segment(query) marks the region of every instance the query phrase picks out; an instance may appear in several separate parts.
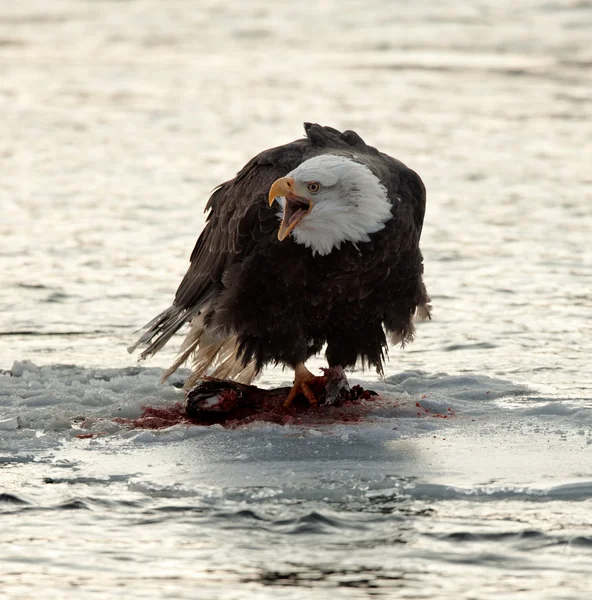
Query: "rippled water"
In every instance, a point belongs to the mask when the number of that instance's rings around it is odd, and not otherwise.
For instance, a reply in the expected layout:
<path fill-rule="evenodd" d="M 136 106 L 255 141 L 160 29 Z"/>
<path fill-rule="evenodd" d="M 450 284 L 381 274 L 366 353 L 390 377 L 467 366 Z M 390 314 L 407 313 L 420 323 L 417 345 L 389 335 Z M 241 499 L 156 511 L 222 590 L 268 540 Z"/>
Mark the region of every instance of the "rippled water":
<path fill-rule="evenodd" d="M 592 336 L 591 158 L 592 154 L 592 3 L 584 1 L 369 2 L 238 2 L 28 0 L 0 4 L 0 206 L 0 368 L 14 370 L 0 380 L 0 512 L 2 516 L 0 578 L 6 597 L 113 597 L 124 589 L 126 597 L 243 597 L 588 598 L 591 568 Z M 303 120 L 355 129 L 368 141 L 420 172 L 428 189 L 428 207 L 422 242 L 435 320 L 421 326 L 413 346 L 391 352 L 389 406 L 373 409 L 366 423 L 331 428 L 266 426 L 246 431 L 175 429 L 162 435 L 113 428 L 106 437 L 76 439 L 85 418 L 99 419 L 87 428 L 94 433 L 120 413 L 136 417 L 142 404 L 177 401 L 174 388 L 157 388 L 159 370 L 137 371 L 126 350 L 137 329 L 169 303 L 203 223 L 202 208 L 211 188 L 234 174 L 257 151 L 299 137 Z M 416 419 L 414 403 L 426 397 L 439 410 L 452 405 L 459 419 Z M 269 369 L 260 382 L 269 385 L 287 382 L 288 373 Z M 176 350 L 173 344 L 149 366 L 168 366 Z M 77 364 L 70 372 L 41 365 Z M 354 373 L 376 385 L 373 374 Z M 399 372 L 417 373 L 399 383 Z"/>

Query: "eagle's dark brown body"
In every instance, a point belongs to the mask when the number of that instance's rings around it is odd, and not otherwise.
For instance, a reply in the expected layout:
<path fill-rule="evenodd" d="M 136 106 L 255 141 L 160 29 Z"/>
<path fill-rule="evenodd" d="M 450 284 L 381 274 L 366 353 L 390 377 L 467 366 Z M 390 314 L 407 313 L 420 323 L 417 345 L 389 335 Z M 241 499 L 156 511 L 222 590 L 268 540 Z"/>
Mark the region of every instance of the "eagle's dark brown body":
<path fill-rule="evenodd" d="M 425 292 L 421 279 L 422 259 L 418 248 L 398 248 L 395 261 L 388 226 L 370 242 L 356 247 L 349 244 L 325 257 L 312 256 L 310 250 L 289 240 L 279 243 L 272 234 L 267 236 L 268 241 L 241 263 L 231 266 L 225 277 L 226 288 L 221 292 L 215 313 L 209 318 L 227 323 L 238 333 L 240 348 L 246 360 L 255 358 L 259 367 L 268 362 L 281 362 L 293 366 L 319 352 L 326 342 L 328 366 L 352 367 L 358 359 L 380 368 L 386 341 L 383 325 L 390 331 L 401 332 L 403 339 L 413 331 L 412 318 L 417 306 L 424 300 Z M 291 265 L 289 269 L 277 268 L 283 264 Z"/>
<path fill-rule="evenodd" d="M 400 162 L 365 144 L 357 134 L 305 123 L 306 138 L 263 152 L 254 158 L 231 180 L 220 186 L 209 199 L 207 223 L 191 255 L 191 264 L 177 292 L 173 305 L 150 324 L 150 328 L 141 341 L 151 343 L 142 356 L 156 352 L 185 321 L 200 317 L 208 330 L 236 336 L 238 354 L 244 365 L 255 360 L 257 372 L 267 363 L 281 363 L 294 366 L 320 351 L 326 342 L 328 366 L 352 367 L 359 359 L 381 371 L 386 343 L 385 329 L 402 343 L 413 335 L 413 316 L 418 308 L 427 310 L 429 299 L 422 279 L 423 265 L 419 244 L 425 208 L 425 188 L 419 176 Z M 392 216 L 367 242 L 355 244 L 347 242 L 322 257 L 290 238 L 278 241 L 278 207 L 270 207 L 267 198 L 272 183 L 290 172 L 307 159 L 322 153 L 344 154 L 367 166 L 387 190 Z"/>

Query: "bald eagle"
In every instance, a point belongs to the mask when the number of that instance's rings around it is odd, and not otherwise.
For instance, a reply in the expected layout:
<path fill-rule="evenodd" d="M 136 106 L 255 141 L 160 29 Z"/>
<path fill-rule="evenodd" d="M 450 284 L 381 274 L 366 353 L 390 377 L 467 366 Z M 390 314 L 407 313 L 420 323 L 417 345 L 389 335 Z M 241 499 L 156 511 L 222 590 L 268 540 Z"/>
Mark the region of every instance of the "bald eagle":
<path fill-rule="evenodd" d="M 312 404 L 317 403 L 312 388 L 316 378 L 303 365 L 326 345 L 326 358 L 330 367 L 352 367 L 358 362 L 373 366 L 382 375 L 387 341 L 403 344 L 414 337 L 414 317 L 430 318 L 430 302 L 423 280 L 423 260 L 419 245 L 426 203 L 425 188 L 419 176 L 402 163 L 366 144 L 357 133 L 305 123 L 305 138 L 258 153 L 233 179 L 216 188 L 207 203 L 208 219 L 191 255 L 189 269 L 181 282 L 172 305 L 147 324 L 145 332 L 130 351 L 141 345 L 146 346 L 139 359 L 156 354 L 187 321 L 191 325 L 176 361 L 166 373 L 164 380 L 193 354 L 193 369 L 185 387 L 195 384 L 207 371 L 217 378 L 249 384 L 266 364 L 283 364 L 295 369 L 295 382 L 286 404 L 302 392 Z"/>

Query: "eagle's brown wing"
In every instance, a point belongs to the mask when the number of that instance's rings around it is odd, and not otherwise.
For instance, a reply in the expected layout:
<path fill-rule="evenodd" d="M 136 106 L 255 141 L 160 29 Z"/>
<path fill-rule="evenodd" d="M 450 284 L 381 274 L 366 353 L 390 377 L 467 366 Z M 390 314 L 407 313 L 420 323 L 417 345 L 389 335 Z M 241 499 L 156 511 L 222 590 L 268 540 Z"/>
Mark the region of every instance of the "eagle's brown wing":
<path fill-rule="evenodd" d="M 143 359 L 159 351 L 183 324 L 199 313 L 200 309 L 222 289 L 225 272 L 235 263 L 244 260 L 264 237 L 274 235 L 279 225 L 276 215 L 278 207 L 268 207 L 268 193 L 273 181 L 284 176 L 306 159 L 323 152 L 356 150 L 356 144 L 366 146 L 359 136 L 350 132 L 342 133 L 332 128 L 313 124 L 305 123 L 306 137 L 262 152 L 249 161 L 235 177 L 215 189 L 206 206 L 209 212 L 204 229 L 198 239 L 191 255 L 189 268 L 177 290 L 173 304 L 147 324 L 145 334 L 129 349 L 130 353 L 139 345 L 147 346 L 139 358 Z"/>

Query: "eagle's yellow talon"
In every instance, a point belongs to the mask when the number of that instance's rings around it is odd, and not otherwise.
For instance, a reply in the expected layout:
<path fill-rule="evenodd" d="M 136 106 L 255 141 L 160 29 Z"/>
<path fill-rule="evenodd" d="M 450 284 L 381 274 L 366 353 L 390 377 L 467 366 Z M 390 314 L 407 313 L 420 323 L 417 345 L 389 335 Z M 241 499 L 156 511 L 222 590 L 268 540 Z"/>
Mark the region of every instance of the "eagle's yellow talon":
<path fill-rule="evenodd" d="M 311 387 L 320 378 L 315 376 L 305 367 L 303 363 L 296 364 L 294 384 L 289 393 L 287 398 L 283 404 L 284 408 L 289 408 L 292 404 L 295 397 L 299 394 L 303 394 L 307 399 L 311 406 L 318 406 L 318 401 Z"/>

